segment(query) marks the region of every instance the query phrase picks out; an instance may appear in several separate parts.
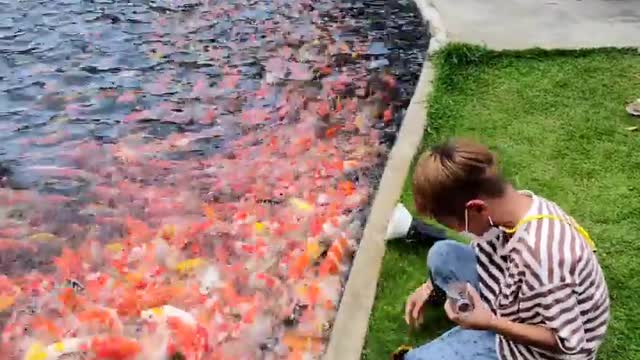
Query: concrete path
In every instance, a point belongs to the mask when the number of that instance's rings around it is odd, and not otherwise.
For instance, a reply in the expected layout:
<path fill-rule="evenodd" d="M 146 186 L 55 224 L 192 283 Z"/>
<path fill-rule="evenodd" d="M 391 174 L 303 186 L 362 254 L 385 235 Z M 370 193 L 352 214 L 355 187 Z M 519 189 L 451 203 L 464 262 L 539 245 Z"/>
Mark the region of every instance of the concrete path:
<path fill-rule="evenodd" d="M 551 48 L 616 47 L 640 46 L 640 0 L 431 0 L 442 19 L 449 41 L 458 41 L 485 45 L 494 49 L 517 49 L 534 47 Z"/>

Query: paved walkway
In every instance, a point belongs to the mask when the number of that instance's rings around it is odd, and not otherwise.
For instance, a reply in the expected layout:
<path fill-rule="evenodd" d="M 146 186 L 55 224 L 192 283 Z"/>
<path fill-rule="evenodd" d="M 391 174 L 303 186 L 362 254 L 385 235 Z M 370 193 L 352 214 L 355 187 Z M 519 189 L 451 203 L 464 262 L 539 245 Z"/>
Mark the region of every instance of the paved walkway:
<path fill-rule="evenodd" d="M 495 49 L 514 49 L 535 47 L 552 48 L 575 48 L 612 46 L 617 47 L 640 46 L 640 0 L 431 0 L 441 17 L 450 41 L 459 41 L 486 45 Z"/>

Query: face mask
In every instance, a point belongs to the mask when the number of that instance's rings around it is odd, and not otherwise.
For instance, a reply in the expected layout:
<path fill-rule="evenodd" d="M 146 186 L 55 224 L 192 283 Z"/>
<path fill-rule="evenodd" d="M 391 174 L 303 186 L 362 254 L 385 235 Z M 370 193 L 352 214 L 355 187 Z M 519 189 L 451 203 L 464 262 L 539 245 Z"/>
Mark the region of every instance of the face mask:
<path fill-rule="evenodd" d="M 490 216 L 488 219 L 490 224 L 490 228 L 483 234 L 479 236 L 469 231 L 468 215 L 468 211 L 469 210 L 465 209 L 465 231 L 461 232 L 461 236 L 462 235 L 470 239 L 472 244 L 474 243 L 483 242 L 497 238 L 503 232 L 499 228 L 495 226 Z"/>

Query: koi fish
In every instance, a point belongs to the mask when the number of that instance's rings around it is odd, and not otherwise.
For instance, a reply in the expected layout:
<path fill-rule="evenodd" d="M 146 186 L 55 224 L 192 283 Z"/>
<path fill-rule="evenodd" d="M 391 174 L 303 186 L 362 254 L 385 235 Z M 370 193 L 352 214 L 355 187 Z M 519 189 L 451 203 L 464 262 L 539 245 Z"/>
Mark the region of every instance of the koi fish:
<path fill-rule="evenodd" d="M 177 264 L 176 263 L 175 270 L 178 272 L 183 274 L 191 272 L 204 265 L 205 265 L 205 260 L 201 258 L 192 258 L 194 259 L 190 259 L 182 261 Z"/>
<path fill-rule="evenodd" d="M 74 289 L 70 288 L 63 288 L 58 295 L 59 300 L 65 310 L 73 312 L 77 309 L 84 307 L 88 302 L 81 296 L 76 293 Z"/>
<path fill-rule="evenodd" d="M 345 238 L 340 238 L 335 240 L 329 249 L 325 258 L 320 265 L 319 272 L 321 276 L 334 275 L 338 273 L 341 269 L 346 257 L 351 251 L 351 247 L 349 241 Z"/>
<path fill-rule="evenodd" d="M 94 273 L 88 275 L 85 279 L 85 289 L 87 296 L 95 301 L 95 300 L 100 298 L 108 287 L 113 283 L 112 279 L 108 276 L 104 274 L 100 273 Z"/>
<path fill-rule="evenodd" d="M 129 233 L 131 239 L 134 239 L 138 241 L 146 241 L 150 240 L 153 235 L 153 233 L 146 223 L 140 220 L 136 219 L 132 217 L 127 217 L 125 220 L 125 224 Z"/>
<path fill-rule="evenodd" d="M 55 339 L 61 338 L 64 332 L 62 328 L 55 324 L 53 321 L 41 316 L 38 316 L 33 319 L 31 323 L 31 327 L 34 332 L 39 333 L 37 332 L 43 333 Z"/>
<path fill-rule="evenodd" d="M 54 259 L 54 262 L 58 270 L 63 277 L 68 278 L 73 278 L 78 276 L 82 271 L 82 261 L 79 255 L 74 251 L 70 249 L 65 247 L 62 252 L 62 254 Z"/>
<path fill-rule="evenodd" d="M 10 295 L 0 295 L 0 313 L 1 313 L 11 308 L 14 304 L 16 300 L 16 296 Z"/>
<path fill-rule="evenodd" d="M 159 307 L 168 304 L 171 299 L 178 299 L 184 296 L 184 289 L 178 286 L 154 286 L 152 287 L 148 287 L 143 290 L 139 290 L 134 288 L 126 288 L 119 298 L 116 302 L 117 313 L 122 316 L 136 316 L 140 315 L 141 311 L 146 309 Z"/>
<path fill-rule="evenodd" d="M 123 326 L 119 318 L 116 310 L 105 308 L 94 308 L 92 309 L 88 309 L 76 314 L 77 318 L 81 324 L 88 326 L 92 329 L 96 327 L 99 329 L 103 328 L 118 333 L 122 333 L 123 329 Z"/>
<path fill-rule="evenodd" d="M 84 351 L 85 345 L 91 338 L 67 338 L 45 347 L 43 344 L 37 341 L 30 345 L 24 357 L 24 360 L 57 360 L 66 355 L 72 354 Z"/>
<path fill-rule="evenodd" d="M 295 258 L 292 264 L 290 264 L 289 271 L 289 277 L 293 279 L 300 279 L 309 267 L 311 263 L 311 259 L 310 255 L 306 252 L 303 253 Z"/>
<path fill-rule="evenodd" d="M 123 360 L 132 359 L 140 353 L 142 349 L 138 341 L 121 336 L 113 335 L 109 335 L 107 336 L 98 336 L 90 340 L 88 347 L 93 354 L 95 354 L 96 359 L 111 360 Z"/>
<path fill-rule="evenodd" d="M 176 318 L 185 323 L 186 324 L 193 326 L 197 325 L 197 321 L 190 313 L 184 310 L 174 307 L 170 305 L 164 305 L 164 306 L 148 309 L 141 312 L 141 318 L 148 321 L 165 322 L 170 318 Z"/>
<path fill-rule="evenodd" d="M 199 290 L 201 294 L 205 295 L 210 293 L 213 289 L 218 288 L 222 286 L 222 284 L 219 271 L 213 266 L 208 266 L 199 276 Z"/>
<path fill-rule="evenodd" d="M 313 211 L 314 209 L 313 205 L 312 205 L 305 201 L 300 199 L 295 198 L 291 198 L 290 201 L 291 205 L 292 205 L 297 209 L 303 212 L 308 213 Z"/>
<path fill-rule="evenodd" d="M 269 61 L 267 75 L 279 83 L 275 87 L 266 80 L 257 88 L 246 82 L 242 67 L 225 67 L 222 78 L 213 87 L 209 76 L 181 79 L 176 70 L 162 72 L 143 88 L 166 100 L 144 96 L 144 104 L 134 108 L 143 92 L 115 87 L 100 94 L 103 101 L 129 111 L 122 119 L 131 131 L 113 132 L 116 144 L 102 144 L 102 140 L 62 141 L 85 135 L 66 130 L 70 115 L 87 116 L 93 91 L 51 96 L 67 114 L 51 120 L 61 129 L 46 128 L 44 140 L 30 143 L 49 146 L 24 155 L 29 164 L 65 164 L 61 166 L 15 167 L 35 173 L 34 183 L 49 178 L 74 185 L 68 196 L 39 194 L 41 190 L 15 191 L 0 187 L 0 237 L 0 250 L 33 250 L 34 263 L 44 267 L 18 279 L 0 278 L 0 312 L 14 310 L 3 332 L 3 356 L 9 344 L 28 360 L 59 360 L 78 352 L 97 360 L 163 360 L 171 356 L 194 360 L 257 357 L 285 357 L 291 360 L 309 359 L 323 351 L 324 340 L 316 325 L 330 320 L 339 302 L 344 269 L 353 250 L 350 239 L 358 238 L 356 214 L 370 196 L 366 177 L 359 173 L 379 164 L 381 129 L 398 114 L 388 90 L 396 87 L 395 78 L 383 75 L 382 87 L 366 90 L 364 75 L 341 74 L 325 61 L 326 55 L 339 53 L 356 58 L 367 49 L 366 44 L 337 42 L 324 47 L 319 40 L 279 49 L 281 59 Z M 175 51 L 191 51 L 191 41 L 180 34 L 166 42 L 159 41 L 172 20 L 171 11 L 156 21 L 149 56 L 157 60 Z M 254 34 L 245 43 L 229 42 L 225 48 L 198 51 L 206 57 L 242 64 L 244 60 L 235 53 L 258 44 Z M 222 2 L 184 24 L 195 29 L 241 10 Z M 294 300 L 300 306 L 295 333 L 281 327 Z M 301 92 L 301 84 L 284 84 L 292 79 L 307 80 L 318 76 L 321 88 Z M 286 26 L 295 43 L 303 42 L 285 25 L 264 21 L 270 32 Z M 36 312 L 37 316 L 19 313 L 17 304 Z M 61 252 L 53 261 L 55 271 L 47 270 L 51 254 Z M 163 119 L 149 128 L 141 121 Z M 129 77 L 136 72 L 125 71 L 116 76 Z M 22 256 L 32 256 L 31 252 L 11 251 Z M 264 347 L 264 340 L 271 338 L 275 344 Z M 102 132 L 100 124 L 92 133 Z"/>
<path fill-rule="evenodd" d="M 37 233 L 30 236 L 28 238 L 29 241 L 40 242 L 48 242 L 53 241 L 59 239 L 56 235 L 50 233 L 42 232 L 41 233 Z"/>
<path fill-rule="evenodd" d="M 209 348 L 208 341 L 208 334 L 205 328 L 185 321 L 182 318 L 174 316 L 169 316 L 166 321 L 172 335 L 169 345 L 169 352 L 174 353 L 178 351 L 186 356 L 187 359 L 192 360 L 201 360 Z"/>
<path fill-rule="evenodd" d="M 303 352 L 309 352 L 316 353 L 322 350 L 323 346 L 323 342 L 321 338 L 309 337 L 301 336 L 291 332 L 288 332 L 283 336 L 282 341 L 289 349 L 292 353 Z"/>
<path fill-rule="evenodd" d="M 25 243 L 24 241 L 20 241 L 12 239 L 0 239 L 0 251 L 2 251 L 12 249 L 22 249 L 30 251 L 36 251 L 37 249 L 36 245 Z"/>

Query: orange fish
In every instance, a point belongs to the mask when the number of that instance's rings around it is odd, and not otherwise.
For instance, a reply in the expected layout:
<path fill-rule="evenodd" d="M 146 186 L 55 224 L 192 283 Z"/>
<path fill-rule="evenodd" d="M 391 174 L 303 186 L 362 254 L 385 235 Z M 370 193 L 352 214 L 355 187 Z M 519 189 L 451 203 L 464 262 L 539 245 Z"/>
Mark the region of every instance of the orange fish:
<path fill-rule="evenodd" d="M 311 256 L 305 252 L 294 259 L 293 263 L 289 266 L 289 277 L 293 279 L 299 279 L 309 267 L 311 262 Z"/>
<path fill-rule="evenodd" d="M 341 127 L 339 126 L 333 126 L 326 130 L 325 135 L 328 138 L 334 137 L 337 134 Z"/>
<path fill-rule="evenodd" d="M 72 311 L 72 312 L 84 306 L 86 302 L 81 296 L 77 294 L 75 290 L 71 288 L 64 288 L 59 292 L 58 298 L 63 305 L 64 309 Z"/>
<path fill-rule="evenodd" d="M 349 252 L 350 248 L 349 241 L 345 238 L 340 238 L 334 242 L 329 249 L 325 258 L 322 262 L 320 266 L 319 272 L 321 276 L 334 275 L 338 274 L 343 263 L 345 259 L 345 255 Z"/>
<path fill-rule="evenodd" d="M 92 277 L 85 281 L 85 290 L 89 298 L 95 301 L 97 299 L 101 296 L 110 278 L 106 275 L 101 273 L 90 276 Z"/>
<path fill-rule="evenodd" d="M 213 207 L 207 204 L 204 204 L 203 207 L 203 211 L 206 217 L 211 221 L 215 220 L 215 211 Z"/>
<path fill-rule="evenodd" d="M 257 315 L 259 309 L 256 306 L 252 306 L 242 317 L 242 321 L 246 324 L 253 324 Z"/>
<path fill-rule="evenodd" d="M 282 339 L 282 341 L 293 353 L 300 352 L 318 352 L 322 350 L 323 346 L 323 342 L 321 338 L 303 336 L 291 332 L 287 332 Z"/>
<path fill-rule="evenodd" d="M 171 348 L 175 350 L 171 352 L 180 351 L 188 360 L 198 360 L 203 359 L 203 354 L 208 351 L 208 335 L 206 329 L 200 326 L 194 326 L 187 324 L 176 317 L 167 317 L 167 323 L 172 332 L 172 341 L 169 346 Z"/>
<path fill-rule="evenodd" d="M 338 184 L 338 189 L 341 194 L 345 197 L 353 194 L 354 193 L 356 188 L 353 182 L 347 181 L 343 181 Z"/>
<path fill-rule="evenodd" d="M 43 317 L 39 316 L 33 319 L 31 325 L 32 330 L 45 333 L 55 339 L 59 339 L 63 337 L 64 331 L 52 321 Z"/>
<path fill-rule="evenodd" d="M 114 310 L 99 308 L 94 308 L 92 309 L 85 310 L 77 314 L 76 316 L 80 322 L 92 326 L 96 326 L 100 328 L 105 327 L 110 330 L 118 333 L 122 333 L 122 324 L 118 318 L 116 313 Z"/>
<path fill-rule="evenodd" d="M 117 311 L 120 316 L 137 316 L 143 308 L 140 302 L 136 293 L 132 293 L 128 292 L 130 293 L 123 294 L 117 302 L 116 305 Z"/>
<path fill-rule="evenodd" d="M 59 272 L 63 277 L 68 278 L 74 278 L 81 274 L 82 270 L 82 262 L 81 258 L 78 253 L 68 248 L 64 248 L 61 255 L 53 260 Z"/>
<path fill-rule="evenodd" d="M 89 348 L 95 355 L 96 360 L 123 360 L 132 359 L 141 352 L 142 349 L 139 343 L 135 340 L 120 336 L 99 336 L 90 341 Z"/>
<path fill-rule="evenodd" d="M 320 290 L 319 286 L 315 284 L 312 284 L 307 287 L 307 294 L 310 304 L 313 305 L 317 304 L 320 297 Z"/>
<path fill-rule="evenodd" d="M 132 240 L 143 241 L 148 241 L 153 237 L 153 233 L 146 223 L 140 220 L 136 219 L 132 217 L 127 217 L 125 220 L 125 224 Z"/>
<path fill-rule="evenodd" d="M 116 306 L 118 314 L 122 316 L 138 316 L 140 312 L 145 309 L 159 307 L 168 304 L 172 299 L 174 300 L 179 299 L 184 296 L 184 289 L 176 286 L 154 286 L 142 290 L 138 290 L 132 287 L 126 288 L 124 292 L 121 296 Z"/>

